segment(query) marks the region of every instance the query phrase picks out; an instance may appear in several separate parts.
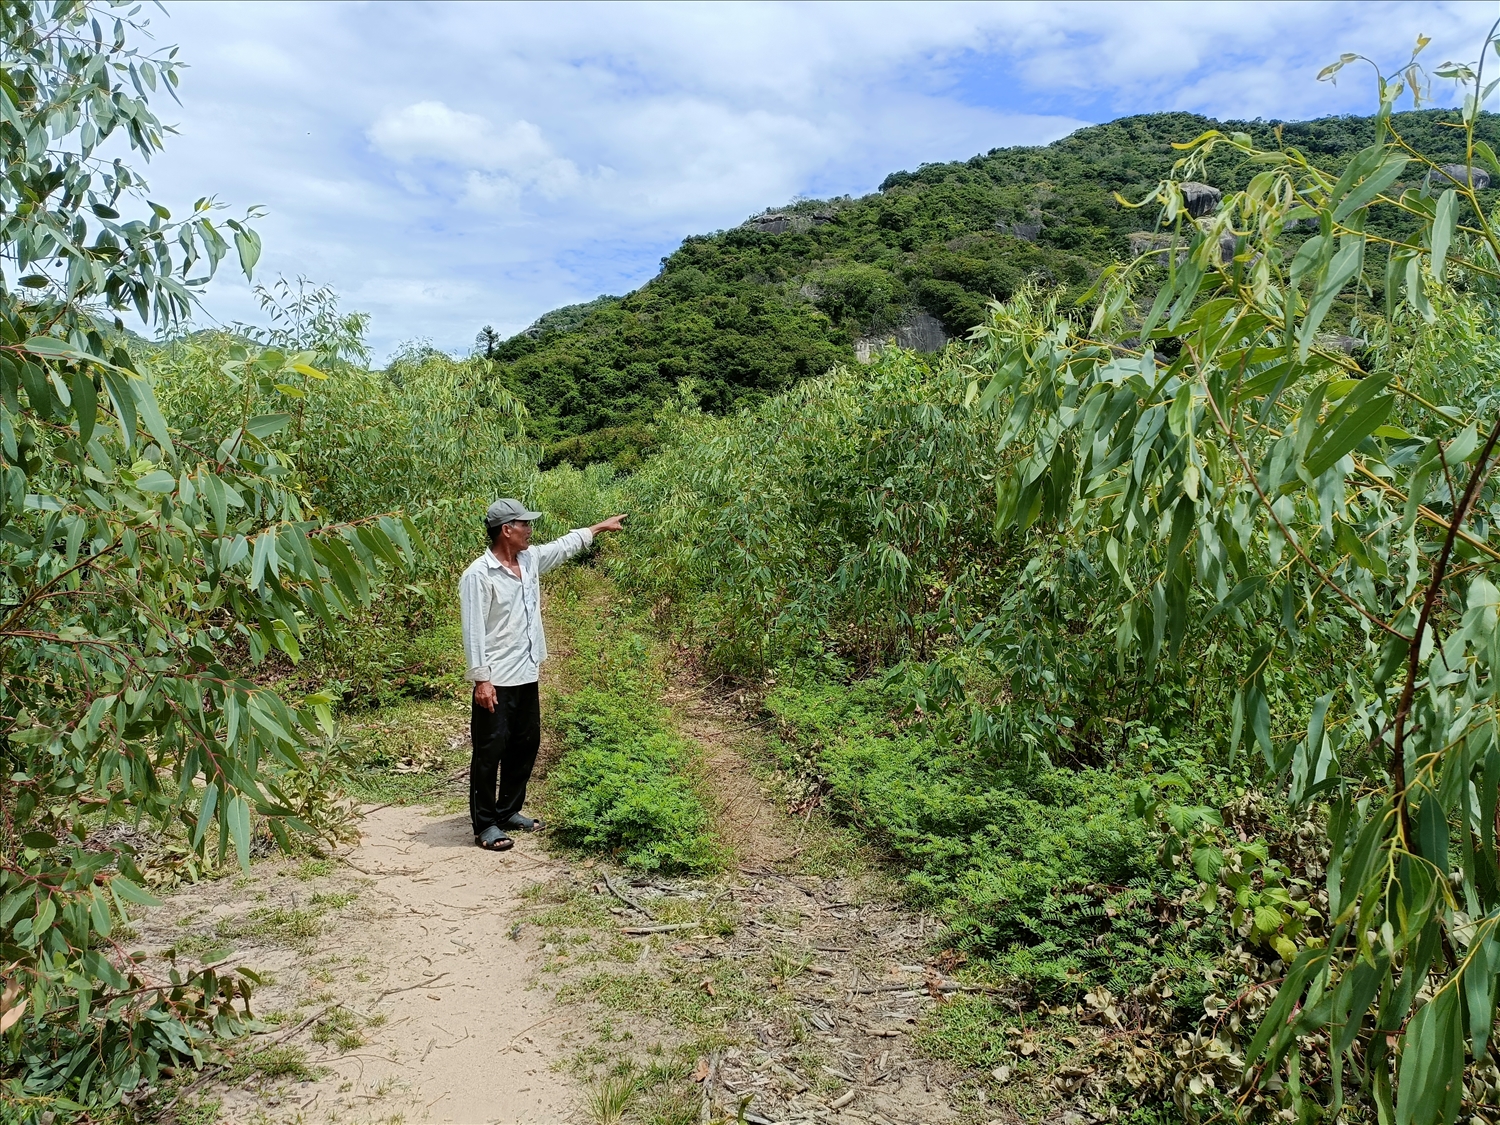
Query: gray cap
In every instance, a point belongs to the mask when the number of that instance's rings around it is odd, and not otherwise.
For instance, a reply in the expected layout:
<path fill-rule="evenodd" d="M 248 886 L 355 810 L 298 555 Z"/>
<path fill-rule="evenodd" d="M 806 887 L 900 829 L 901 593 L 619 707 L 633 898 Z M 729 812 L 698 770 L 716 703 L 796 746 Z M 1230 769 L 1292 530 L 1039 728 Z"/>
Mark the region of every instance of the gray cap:
<path fill-rule="evenodd" d="M 517 520 L 533 521 L 541 518 L 541 513 L 528 510 L 518 500 L 511 498 L 501 498 L 491 504 L 485 513 L 484 522 L 486 527 L 492 528 Z"/>

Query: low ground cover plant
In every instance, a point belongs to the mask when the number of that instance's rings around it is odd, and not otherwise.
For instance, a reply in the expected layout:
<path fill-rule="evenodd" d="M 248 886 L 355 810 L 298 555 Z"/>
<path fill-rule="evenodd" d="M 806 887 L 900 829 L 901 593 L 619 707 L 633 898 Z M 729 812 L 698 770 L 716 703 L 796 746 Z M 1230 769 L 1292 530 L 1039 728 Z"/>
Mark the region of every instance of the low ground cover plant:
<path fill-rule="evenodd" d="M 545 717 L 560 742 L 561 754 L 546 778 L 546 803 L 555 836 L 567 846 L 609 854 L 629 868 L 645 872 L 706 872 L 718 868 L 725 857 L 714 832 L 696 744 L 675 730 L 669 710 L 658 701 L 665 684 L 654 641 L 644 631 L 644 624 L 619 608 L 580 602 L 575 588 L 553 602 L 570 602 L 572 612 L 563 610 L 573 655 L 570 666 L 578 678 Z"/>

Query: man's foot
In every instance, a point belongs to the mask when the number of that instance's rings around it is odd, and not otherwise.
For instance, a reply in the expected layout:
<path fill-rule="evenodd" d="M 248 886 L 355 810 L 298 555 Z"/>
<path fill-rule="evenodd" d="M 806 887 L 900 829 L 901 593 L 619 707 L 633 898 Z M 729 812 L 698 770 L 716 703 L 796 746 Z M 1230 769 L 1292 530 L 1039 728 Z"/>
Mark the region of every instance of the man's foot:
<path fill-rule="evenodd" d="M 513 846 L 514 841 L 497 826 L 491 825 L 474 838 L 476 845 L 487 850 L 498 851 L 507 850 Z"/>
<path fill-rule="evenodd" d="M 512 815 L 505 823 L 506 828 L 530 832 L 542 831 L 546 826 L 541 819 L 527 817 L 520 813 Z"/>

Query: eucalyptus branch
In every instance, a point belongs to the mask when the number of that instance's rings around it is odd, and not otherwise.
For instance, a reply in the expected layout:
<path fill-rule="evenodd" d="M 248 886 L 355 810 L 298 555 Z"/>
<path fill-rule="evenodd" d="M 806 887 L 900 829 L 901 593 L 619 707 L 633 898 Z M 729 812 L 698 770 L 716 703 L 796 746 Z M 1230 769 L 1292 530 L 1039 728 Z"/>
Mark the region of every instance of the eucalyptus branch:
<path fill-rule="evenodd" d="M 1266 495 L 1212 394 L 1208 393 L 1206 397 L 1221 431 L 1238 459 L 1250 483 L 1270 517 L 1301 560 L 1319 579 L 1321 584 L 1331 589 L 1363 618 L 1384 632 L 1403 641 L 1408 639 L 1392 626 L 1369 612 L 1308 556 L 1295 536 L 1275 512 L 1270 500 Z"/>
<path fill-rule="evenodd" d="M 1500 437 L 1500 418 L 1491 430 L 1470 477 L 1463 496 L 1454 509 L 1451 522 L 1439 556 L 1434 562 L 1428 587 L 1409 648 L 1406 679 L 1394 720 L 1394 736 L 1391 757 L 1391 775 L 1395 783 L 1395 794 L 1399 803 L 1403 840 L 1411 840 L 1410 819 L 1404 752 L 1407 720 L 1412 703 L 1419 667 L 1423 635 L 1442 587 L 1457 532 L 1488 471 L 1490 455 Z"/>

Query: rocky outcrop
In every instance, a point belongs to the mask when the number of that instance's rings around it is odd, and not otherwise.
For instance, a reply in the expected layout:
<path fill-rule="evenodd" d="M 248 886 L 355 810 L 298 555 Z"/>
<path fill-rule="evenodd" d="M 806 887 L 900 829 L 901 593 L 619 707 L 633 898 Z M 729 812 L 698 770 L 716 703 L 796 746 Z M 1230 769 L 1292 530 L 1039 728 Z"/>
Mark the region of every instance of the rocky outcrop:
<path fill-rule="evenodd" d="M 887 347 L 895 344 L 894 336 L 886 337 L 871 335 L 857 337 L 854 341 L 853 347 L 857 361 L 862 364 L 868 364 Z"/>
<path fill-rule="evenodd" d="M 832 211 L 816 211 L 811 213 L 803 212 L 770 212 L 750 218 L 743 226 L 768 234 L 779 234 L 789 231 L 800 233 L 818 226 L 822 226 L 836 221 L 836 214 Z"/>
<path fill-rule="evenodd" d="M 1163 253 L 1171 248 L 1175 239 L 1172 233 L 1140 231 L 1131 233 L 1128 237 L 1129 250 L 1132 257 L 1139 257 L 1146 254 Z"/>
<path fill-rule="evenodd" d="M 1187 258 L 1187 236 L 1177 237 L 1169 232 L 1133 232 L 1128 237 L 1129 251 L 1132 258 L 1152 254 L 1165 255 L 1172 247 L 1175 241 L 1179 248 L 1178 255 L 1179 264 Z M 1237 236 L 1230 232 L 1224 232 L 1219 239 L 1220 261 L 1227 266 L 1236 258 Z"/>
<path fill-rule="evenodd" d="M 1236 252 L 1237 238 L 1233 233 L 1225 232 L 1220 236 L 1219 243 L 1221 263 L 1228 265 L 1234 260 Z"/>
<path fill-rule="evenodd" d="M 1480 167 L 1461 164 L 1444 164 L 1437 167 L 1428 177 L 1429 184 L 1440 189 L 1446 189 L 1453 186 L 1468 187 L 1472 179 L 1472 186 L 1477 190 L 1487 190 L 1491 183 L 1491 175 L 1488 170 Z"/>
<path fill-rule="evenodd" d="M 1315 338 L 1315 342 L 1318 346 L 1338 351 L 1346 355 L 1353 355 L 1366 346 L 1364 341 L 1348 335 L 1320 335 Z"/>
<path fill-rule="evenodd" d="M 862 364 L 870 362 L 885 349 L 893 346 L 922 353 L 930 354 L 942 351 L 951 340 L 940 321 L 924 311 L 919 310 L 909 315 L 893 332 L 860 336 L 853 342 L 856 359 Z"/>
<path fill-rule="evenodd" d="M 1185 206 L 1189 214 L 1195 218 L 1200 218 L 1216 210 L 1222 198 L 1222 191 L 1210 185 L 1190 180 L 1179 185 Z"/>
<path fill-rule="evenodd" d="M 994 225 L 996 230 L 1009 234 L 1019 239 L 1030 242 L 1035 242 L 1044 228 L 1040 212 L 1031 212 L 1025 217 L 1014 222 L 1007 222 L 1003 220 L 996 221 Z"/>
<path fill-rule="evenodd" d="M 925 353 L 933 353 L 941 351 L 950 340 L 940 321 L 925 312 L 918 312 L 896 329 L 896 339 L 899 347 Z"/>
<path fill-rule="evenodd" d="M 790 215 L 773 213 L 754 217 L 744 224 L 762 233 L 773 234 L 780 234 L 786 231 L 791 225 L 793 219 Z"/>

